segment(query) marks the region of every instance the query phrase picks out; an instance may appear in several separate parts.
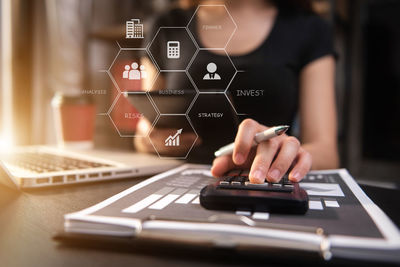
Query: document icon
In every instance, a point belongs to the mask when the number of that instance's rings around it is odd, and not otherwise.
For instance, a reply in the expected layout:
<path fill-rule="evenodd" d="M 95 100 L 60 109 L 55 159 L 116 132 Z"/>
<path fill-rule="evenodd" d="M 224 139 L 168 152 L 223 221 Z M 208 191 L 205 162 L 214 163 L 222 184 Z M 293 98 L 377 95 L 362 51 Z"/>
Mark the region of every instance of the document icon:
<path fill-rule="evenodd" d="M 179 146 L 180 144 L 180 136 L 182 132 L 183 129 L 179 129 L 174 136 L 170 135 L 165 141 L 165 146 Z"/>
<path fill-rule="evenodd" d="M 139 19 L 131 19 L 130 21 L 126 21 L 126 37 L 127 39 L 131 39 L 144 38 L 143 25 L 144 24 L 141 24 Z"/>

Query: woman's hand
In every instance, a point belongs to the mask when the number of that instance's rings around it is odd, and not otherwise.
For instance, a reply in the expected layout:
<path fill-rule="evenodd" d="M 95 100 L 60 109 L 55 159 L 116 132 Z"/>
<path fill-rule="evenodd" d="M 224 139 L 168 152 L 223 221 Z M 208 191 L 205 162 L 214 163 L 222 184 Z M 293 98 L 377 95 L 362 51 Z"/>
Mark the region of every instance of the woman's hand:
<path fill-rule="evenodd" d="M 253 141 L 256 134 L 269 128 L 251 119 L 246 119 L 240 125 L 236 137 L 233 155 L 227 155 L 216 158 L 213 163 L 211 171 L 214 176 L 219 177 L 223 175 L 228 171 L 235 168 L 250 168 L 249 178 L 251 183 L 263 183 L 266 179 L 270 182 L 278 182 L 288 170 L 292 167 L 289 176 L 290 181 L 299 182 L 307 173 L 311 168 L 312 162 L 312 158 L 310 153 L 303 149 L 298 139 L 294 137 L 285 134 L 260 143 L 257 147 L 252 147 Z"/>
<path fill-rule="evenodd" d="M 165 136 L 167 136 L 172 132 L 176 132 L 176 129 L 158 128 L 153 128 L 151 131 L 151 123 L 145 118 L 141 118 L 138 123 L 136 130 L 136 134 L 142 136 L 146 136 L 150 131 L 149 138 L 133 138 L 135 147 L 139 152 L 150 153 L 156 153 L 154 147 L 156 147 L 159 154 L 164 156 L 179 157 L 187 153 L 188 148 L 190 148 L 195 141 L 197 137 L 194 133 L 182 133 L 180 136 L 180 145 L 172 148 L 165 145 Z M 198 137 L 195 145 L 199 145 L 200 141 Z"/>

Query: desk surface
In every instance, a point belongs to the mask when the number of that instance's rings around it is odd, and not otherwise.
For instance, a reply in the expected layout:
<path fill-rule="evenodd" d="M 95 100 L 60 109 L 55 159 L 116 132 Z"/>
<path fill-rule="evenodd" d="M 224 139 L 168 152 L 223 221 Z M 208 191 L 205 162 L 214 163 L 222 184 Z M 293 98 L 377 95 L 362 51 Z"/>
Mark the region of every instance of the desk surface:
<path fill-rule="evenodd" d="M 192 248 L 176 248 L 168 246 L 154 246 L 147 244 L 140 244 L 133 246 L 129 251 L 107 250 L 84 246 L 77 247 L 61 245 L 52 239 L 53 235 L 62 228 L 64 214 L 83 209 L 99 202 L 143 180 L 141 179 L 128 179 L 122 180 L 44 189 L 21 192 L 0 185 L 0 257 L 2 266 L 93 266 L 124 266 L 128 265 L 143 266 L 178 266 L 182 265 L 199 266 L 231 265 L 242 266 L 268 264 L 272 266 L 276 265 L 277 261 L 262 255 L 234 254 L 230 251 L 218 250 L 200 250 Z"/>

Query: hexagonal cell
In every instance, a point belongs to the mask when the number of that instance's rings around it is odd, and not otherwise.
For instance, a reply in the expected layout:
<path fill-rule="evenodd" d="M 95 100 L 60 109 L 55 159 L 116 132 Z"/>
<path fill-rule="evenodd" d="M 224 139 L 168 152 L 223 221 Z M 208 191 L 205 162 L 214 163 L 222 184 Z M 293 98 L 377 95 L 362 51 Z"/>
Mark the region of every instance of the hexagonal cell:
<path fill-rule="evenodd" d="M 161 115 L 155 124 L 149 135 L 149 138 L 159 156 L 162 158 L 172 158 L 185 159 L 188 155 L 195 143 L 197 139 L 197 133 L 193 128 L 187 117 L 184 115 L 172 114 L 174 115 Z"/>
<path fill-rule="evenodd" d="M 191 32 L 200 48 L 225 48 L 229 41 L 233 35 L 237 28 L 237 27 L 227 8 L 223 5 L 200 5 L 197 9 L 189 23 L 188 28 Z"/>
<path fill-rule="evenodd" d="M 195 87 L 185 72 L 161 72 L 156 79 L 149 93 L 151 98 L 161 114 L 185 114 L 190 105 L 197 94 Z"/>
<path fill-rule="evenodd" d="M 224 94 L 202 94 L 200 93 L 188 114 L 191 121 L 198 134 L 201 141 L 201 147 L 197 148 L 194 153 L 198 152 L 206 158 L 212 158 L 214 157 L 213 153 L 219 148 L 233 141 L 236 135 L 238 123 L 238 117 Z"/>
<path fill-rule="evenodd" d="M 222 50 L 203 49 L 199 51 L 188 69 L 188 72 L 200 92 L 224 92 L 235 75 L 236 73 L 236 69 L 226 52 Z"/>
<path fill-rule="evenodd" d="M 91 87 L 86 89 L 82 90 L 81 94 L 93 98 L 96 105 L 96 113 L 101 114 L 107 113 L 114 102 L 119 93 L 118 89 L 114 85 L 110 79 L 107 72 L 95 72 L 90 82 Z"/>
<path fill-rule="evenodd" d="M 147 51 L 144 49 L 130 49 L 128 50 L 120 50 L 109 70 L 112 77 L 115 81 L 119 88 L 121 92 L 136 91 L 148 91 L 158 74 L 158 69 L 149 69 L 144 62 L 140 62 L 143 57 L 149 58 Z"/>
<path fill-rule="evenodd" d="M 185 27 L 161 27 L 156 34 L 149 46 L 149 51 L 153 57 L 158 66 L 160 70 L 185 70 L 193 57 L 197 50 L 196 46 Z"/>
<path fill-rule="evenodd" d="M 157 119 L 158 114 L 151 102 L 146 93 L 142 92 L 130 92 L 126 94 L 129 99 L 129 101 L 125 96 L 121 94 L 115 103 L 110 112 L 110 118 L 116 129 L 121 137 L 131 137 L 140 136 L 135 134 L 136 125 L 141 118 L 145 117 L 152 123 Z M 135 104 L 131 104 L 131 102 L 140 104 L 141 107 L 135 108 Z M 143 136 L 147 136 L 148 132 L 147 134 Z"/>
<path fill-rule="evenodd" d="M 283 90 L 290 91 L 296 89 L 290 84 L 288 84 L 283 87 L 274 85 L 271 81 L 275 81 L 277 76 L 280 76 L 284 82 L 286 75 L 273 70 L 274 66 L 271 66 L 271 70 L 265 72 L 261 80 L 259 77 L 259 70 L 250 68 L 243 72 L 237 73 L 226 92 L 230 99 L 235 109 L 238 114 L 245 114 L 247 116 L 259 121 L 265 121 L 267 118 L 270 123 L 282 123 L 282 118 L 278 115 L 282 112 L 277 111 L 275 102 L 281 103 L 285 102 L 290 106 L 296 106 L 297 98 L 288 98 L 280 93 Z M 268 118 L 267 114 L 275 114 L 276 121 L 271 121 L 272 118 Z"/>

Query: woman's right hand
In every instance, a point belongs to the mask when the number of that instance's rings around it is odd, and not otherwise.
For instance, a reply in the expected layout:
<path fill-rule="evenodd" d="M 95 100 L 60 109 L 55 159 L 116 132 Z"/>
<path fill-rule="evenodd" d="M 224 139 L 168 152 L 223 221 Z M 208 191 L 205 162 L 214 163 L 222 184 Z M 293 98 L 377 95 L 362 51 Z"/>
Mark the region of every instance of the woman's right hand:
<path fill-rule="evenodd" d="M 235 141 L 235 147 L 232 155 L 226 155 L 218 157 L 214 160 L 211 171 L 214 176 L 219 177 L 223 176 L 227 171 L 238 168 L 243 169 L 250 169 L 249 179 L 253 183 L 264 183 L 266 178 L 270 182 L 278 182 L 288 170 L 290 170 L 289 177 L 290 181 L 298 182 L 304 177 L 311 168 L 312 164 L 312 155 L 304 149 L 297 138 L 284 134 L 262 142 L 256 146 L 253 146 L 254 138 L 257 133 L 267 130 L 269 128 L 251 119 L 246 119 L 240 124 Z"/>
<path fill-rule="evenodd" d="M 188 150 L 196 140 L 196 145 L 200 145 L 200 139 L 193 133 L 182 133 L 180 136 L 180 145 L 173 148 L 165 146 L 165 136 L 167 136 L 172 132 L 176 132 L 177 129 L 159 128 L 154 127 L 153 130 L 151 123 L 145 118 L 141 118 L 138 123 L 136 129 L 136 134 L 139 136 L 145 136 L 140 138 L 138 137 L 133 138 L 133 142 L 135 147 L 137 151 L 147 153 L 152 153 L 156 154 L 158 152 L 159 154 L 164 156 L 179 157 L 183 154 L 186 154 Z M 147 135 L 148 133 L 150 133 L 148 138 Z M 153 148 L 156 147 L 157 151 Z"/>

